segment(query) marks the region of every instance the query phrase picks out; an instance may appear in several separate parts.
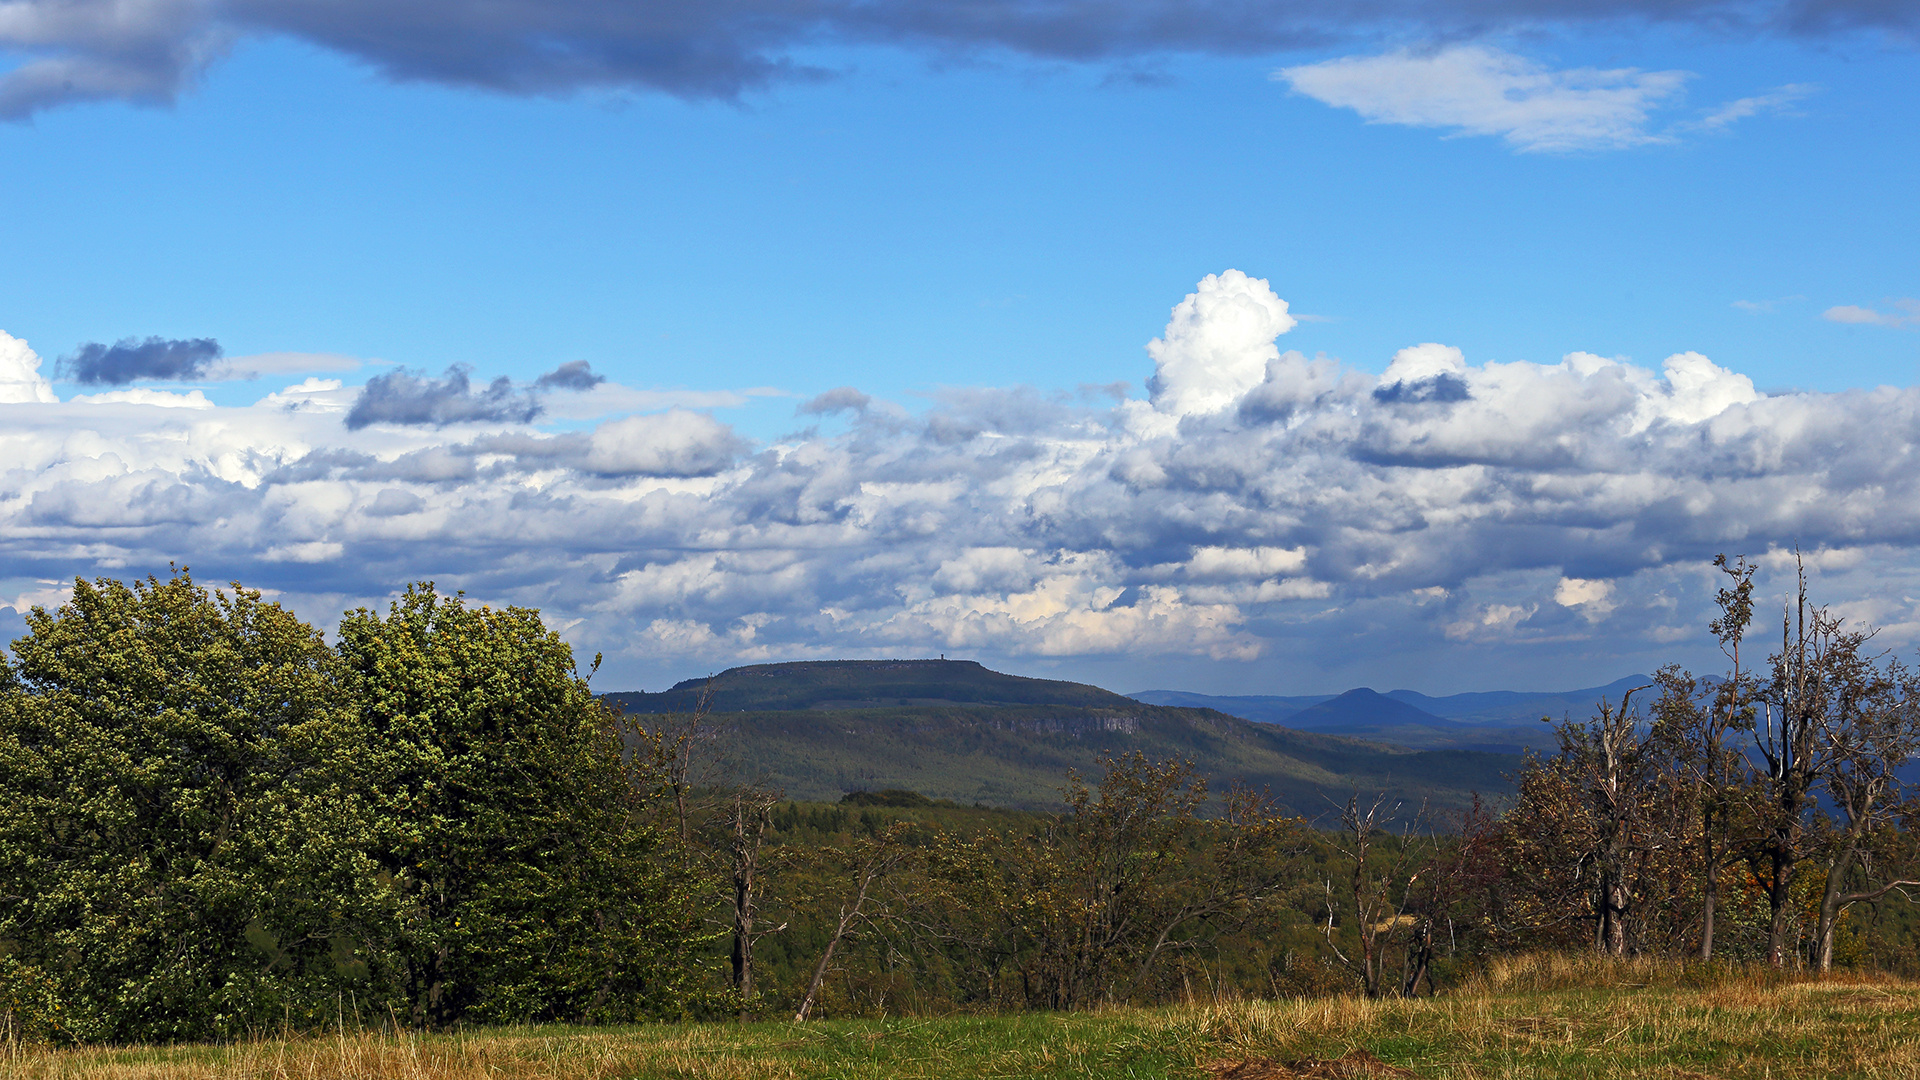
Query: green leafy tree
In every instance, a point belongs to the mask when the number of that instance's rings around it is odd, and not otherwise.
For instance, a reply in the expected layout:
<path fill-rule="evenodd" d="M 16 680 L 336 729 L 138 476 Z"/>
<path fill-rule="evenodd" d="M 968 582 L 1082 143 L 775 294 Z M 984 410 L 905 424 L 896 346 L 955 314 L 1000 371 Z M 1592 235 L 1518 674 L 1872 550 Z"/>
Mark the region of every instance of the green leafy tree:
<path fill-rule="evenodd" d="M 338 648 L 346 689 L 370 738 L 366 768 L 378 823 L 379 873 L 401 897 L 401 916 L 383 935 L 368 934 L 400 1008 L 414 1023 L 437 1027 L 461 1020 L 623 1019 L 684 1009 L 693 931 L 691 887 L 673 859 L 659 857 L 668 840 L 644 805 L 656 780 L 630 756 L 620 721 L 597 702 L 575 669 L 569 647 L 529 609 L 473 607 L 422 584 L 410 588 L 384 618 L 362 608 L 343 618 Z"/>
<path fill-rule="evenodd" d="M 377 920 L 383 901 L 364 853 L 365 817 L 351 768 L 358 739 L 337 692 L 333 657 L 317 631 L 251 590 L 207 593 L 182 569 L 168 580 L 76 582 L 72 600 L 54 611 L 33 608 L 0 692 L 0 921 L 12 983 L 34 987 L 60 1034 L 74 1039 L 167 1040 L 232 1034 L 331 1005 L 354 968 L 339 955 L 346 925 Z"/>

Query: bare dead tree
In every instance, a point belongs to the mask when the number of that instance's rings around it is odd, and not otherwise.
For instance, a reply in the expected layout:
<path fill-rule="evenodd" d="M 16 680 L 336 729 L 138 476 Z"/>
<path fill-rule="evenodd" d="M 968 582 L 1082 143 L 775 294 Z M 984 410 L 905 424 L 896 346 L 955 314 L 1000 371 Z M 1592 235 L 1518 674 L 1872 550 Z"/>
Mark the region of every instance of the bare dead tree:
<path fill-rule="evenodd" d="M 1791 890 L 1800 865 L 1807 856 L 1816 791 L 1845 768 L 1888 690 L 1886 676 L 1866 652 L 1872 632 L 1847 629 L 1841 619 L 1810 603 L 1804 563 L 1797 565 L 1797 589 L 1783 612 L 1781 650 L 1771 658 L 1772 676 L 1767 688 L 1762 720 L 1755 734 L 1760 761 L 1756 770 L 1764 792 L 1766 833 L 1756 858 L 1764 874 L 1771 912 L 1767 956 L 1771 964 L 1784 967 L 1787 956 L 1787 936 L 1794 909 Z"/>
<path fill-rule="evenodd" d="M 781 797 L 778 792 L 743 785 L 732 793 L 729 817 L 731 839 L 726 848 L 731 894 L 731 961 L 732 985 L 740 1001 L 740 1019 L 747 1020 L 755 989 L 754 946 L 759 937 L 786 929 L 786 924 L 768 927 L 760 916 L 762 854 L 766 833 L 771 824 L 771 810 Z"/>
<path fill-rule="evenodd" d="M 695 707 L 689 712 L 625 716 L 623 720 L 638 751 L 648 759 L 666 794 L 672 827 L 684 851 L 689 851 L 696 822 L 709 807 L 700 806 L 700 794 L 724 788 L 731 766 L 720 744 L 720 733 L 712 720 L 714 688 L 710 678 L 696 699 Z"/>
<path fill-rule="evenodd" d="M 754 942 L 763 935 L 785 929 L 785 925 L 768 926 L 759 914 L 767 863 L 763 853 L 772 810 L 782 795 L 762 778 L 745 781 L 730 749 L 727 730 L 713 720 L 716 689 L 709 679 L 690 712 L 623 717 L 637 753 L 646 758 L 664 794 L 666 824 L 677 838 L 683 860 L 715 885 L 723 923 L 731 937 L 730 984 L 741 1003 L 743 1020 L 755 991 Z"/>
<path fill-rule="evenodd" d="M 1603 951 L 1616 956 L 1625 954 L 1633 940 L 1628 925 L 1636 913 L 1633 865 L 1654 840 L 1649 811 L 1652 807 L 1652 758 L 1642 740 L 1630 700 L 1644 686 L 1627 690 L 1617 708 L 1604 699 L 1597 703 L 1595 716 L 1585 723 L 1566 721 L 1558 725 L 1562 759 L 1572 767 L 1591 824 L 1593 845 L 1589 855 L 1597 871 L 1596 906 L 1596 945 Z"/>
<path fill-rule="evenodd" d="M 1397 815 L 1400 805 L 1387 806 L 1384 792 L 1365 804 L 1355 791 L 1340 812 L 1340 840 L 1336 846 L 1350 870 L 1344 899 L 1351 905 L 1359 954 L 1350 958 L 1336 942 L 1336 913 L 1341 905 L 1330 879 L 1326 884 L 1328 918 L 1321 932 L 1335 958 L 1360 977 L 1367 997 L 1380 997 L 1385 991 L 1385 959 L 1399 933 L 1410 923 L 1404 903 L 1420 872 L 1410 845 L 1412 826 L 1405 828 L 1394 851 L 1383 859 L 1375 853 L 1387 828 L 1387 822 Z M 1425 806 L 1415 820 L 1426 820 Z"/>
<path fill-rule="evenodd" d="M 905 836 L 913 827 L 911 823 L 897 822 L 876 836 L 857 840 L 849 854 L 848 865 L 851 882 L 851 893 L 839 906 L 835 924 L 794 1017 L 797 1023 L 808 1019 L 831 965 L 836 949 L 867 916 L 867 905 L 877 885 L 915 855 L 915 850 L 905 844 Z"/>
<path fill-rule="evenodd" d="M 1422 981 L 1434 992 L 1433 967 L 1440 954 L 1443 933 L 1450 951 L 1457 939 L 1454 915 L 1478 901 L 1486 888 L 1499 878 L 1497 819 L 1476 795 L 1470 805 L 1454 816 L 1449 830 L 1427 829 L 1430 852 L 1419 862 L 1417 871 L 1408 879 L 1401 911 L 1410 918 L 1398 991 L 1402 997 L 1417 996 Z"/>

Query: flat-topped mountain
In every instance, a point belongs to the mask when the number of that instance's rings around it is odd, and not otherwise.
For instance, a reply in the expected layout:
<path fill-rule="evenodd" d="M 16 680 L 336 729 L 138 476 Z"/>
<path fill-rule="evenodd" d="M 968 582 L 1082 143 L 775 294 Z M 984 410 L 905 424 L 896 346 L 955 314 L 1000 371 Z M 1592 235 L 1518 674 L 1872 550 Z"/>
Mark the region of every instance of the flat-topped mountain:
<path fill-rule="evenodd" d="M 1221 791 L 1235 781 L 1267 789 L 1293 812 L 1316 818 L 1354 792 L 1387 792 L 1410 813 L 1424 801 L 1440 808 L 1462 806 L 1475 794 L 1503 795 L 1520 760 L 1510 755 L 1449 749 L 1427 751 L 1253 722 L 1214 709 L 1158 706 L 1084 684 L 1007 675 L 964 660 L 804 661 L 737 667 L 707 678 L 687 679 L 660 693 L 609 693 L 604 698 L 630 715 L 691 714 L 709 689 L 708 723 L 722 735 L 741 775 L 763 776 L 793 799 L 834 800 L 846 792 L 898 788 L 965 803 L 1034 808 L 1056 806 L 1069 769 L 1097 782 L 1103 757 L 1139 752 L 1154 760 L 1187 759 Z"/>
<path fill-rule="evenodd" d="M 915 659 L 810 661 L 733 667 L 709 678 L 685 679 L 661 693 L 630 692 L 608 695 L 630 713 L 686 712 L 696 707 L 702 694 L 711 690 L 711 712 L 783 711 L 801 709 L 854 709 L 911 706 L 1065 705 L 1124 709 L 1137 703 L 1129 698 L 1091 685 L 1016 676 L 993 671 L 969 660 Z"/>

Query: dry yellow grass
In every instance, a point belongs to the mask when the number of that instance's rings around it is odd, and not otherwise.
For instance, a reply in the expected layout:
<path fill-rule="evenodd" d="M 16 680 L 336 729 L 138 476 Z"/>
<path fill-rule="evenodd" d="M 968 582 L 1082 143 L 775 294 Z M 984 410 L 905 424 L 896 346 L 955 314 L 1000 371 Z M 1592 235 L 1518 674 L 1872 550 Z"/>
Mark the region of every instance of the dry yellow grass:
<path fill-rule="evenodd" d="M 1657 988 L 1462 994 L 1432 1000 L 1373 1002 L 1351 999 L 1304 1003 L 1256 1003 L 1169 1015 L 1167 1023 L 1194 1027 L 1194 1042 L 1213 1048 L 1223 1057 L 1261 1057 L 1281 1062 L 1363 1048 L 1423 1076 L 1528 1078 L 1753 1077 L 1920 1077 L 1920 987 L 1878 980 L 1836 983 L 1726 984 L 1703 989 Z"/>
<path fill-rule="evenodd" d="M 399 1037 L 368 1033 L 262 1040 L 219 1046 L 55 1050 L 12 1047 L 0 1066 L 7 1080 L 293 1080 L 491 1080 L 495 1078 L 696 1078 L 718 1080 L 1017 1077 L 1202 1077 L 1209 1063 L 1269 1063 L 1273 1071 L 1245 1075 L 1350 1075 L 1342 1071 L 1292 1072 L 1286 1063 L 1329 1062 L 1360 1050 L 1421 1077 L 1627 1080 L 1717 1077 L 1818 1078 L 1920 1078 L 1920 986 L 1885 978 L 1808 981 L 1661 965 L 1592 967 L 1590 961 L 1540 961 L 1489 970 L 1477 988 L 1434 999 L 1378 1002 L 1341 998 L 1091 1013 L 781 1024 L 666 1025 L 618 1029 L 527 1028 Z"/>

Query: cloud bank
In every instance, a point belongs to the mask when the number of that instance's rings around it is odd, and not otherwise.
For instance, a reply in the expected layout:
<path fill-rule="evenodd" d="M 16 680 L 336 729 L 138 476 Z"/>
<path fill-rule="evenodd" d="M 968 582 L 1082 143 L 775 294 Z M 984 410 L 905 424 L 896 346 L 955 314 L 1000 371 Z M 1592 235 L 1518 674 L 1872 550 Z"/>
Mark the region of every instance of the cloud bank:
<path fill-rule="evenodd" d="M 1245 0 L 992 0 L 964 4 L 919 0 L 875 4 L 850 0 L 716 0 L 695 4 L 632 3 L 619 0 L 423 0 L 404 4 L 338 0 L 13 0 L 0 6 L 0 50 L 22 59 L 0 79 L 0 118 L 18 119 L 59 104 L 107 100 L 163 105 L 174 100 L 240 39 L 281 35 L 337 51 L 396 81 L 423 82 L 517 94 L 551 94 L 590 90 L 651 90 L 694 99 L 733 99 L 746 92 L 830 74 L 798 57 L 817 45 L 884 45 L 941 57 L 989 52 L 1069 62 L 1121 64 L 1170 54 L 1263 55 L 1289 49 L 1397 38 L 1441 38 L 1599 21 L 1676 24 L 1716 33 L 1808 37 L 1867 30 L 1906 40 L 1920 24 L 1920 9 L 1910 0 L 1426 0 L 1410 3 L 1305 0 L 1284 4 Z"/>
<path fill-rule="evenodd" d="M 1278 348 L 1292 318 L 1267 281 L 1231 271 L 1202 280 L 1150 346 L 1152 397 L 1103 402 L 1026 388 L 949 389 L 919 413 L 840 387 L 800 407 L 843 417 L 839 432 L 755 445 L 709 413 L 684 408 L 604 417 L 580 430 L 542 430 L 521 394 L 395 372 L 356 390 L 315 378 L 246 407 L 162 408 L 132 400 L 50 402 L 25 343 L 0 338 L 0 537 L 11 594 L 77 574 L 163 568 L 169 558 L 280 590 L 316 619 L 422 576 L 490 601 L 538 605 L 572 637 L 635 670 L 675 673 L 770 658 L 919 654 L 1123 661 L 1140 678 L 1157 663 L 1221 664 L 1317 684 L 1314 674 L 1416 654 L 1442 658 L 1449 670 L 1543 671 L 1541 664 L 1587 665 L 1547 685 L 1642 662 L 1675 641 L 1703 640 L 1713 553 L 1808 550 L 1849 613 L 1886 627 L 1890 645 L 1919 639 L 1920 389 L 1761 395 L 1748 378 L 1698 353 L 1678 353 L 1651 367 L 1577 351 L 1553 362 L 1474 362 L 1455 347 L 1430 342 L 1401 349 L 1380 374 Z M 371 399 L 383 422 L 343 423 Z"/>

